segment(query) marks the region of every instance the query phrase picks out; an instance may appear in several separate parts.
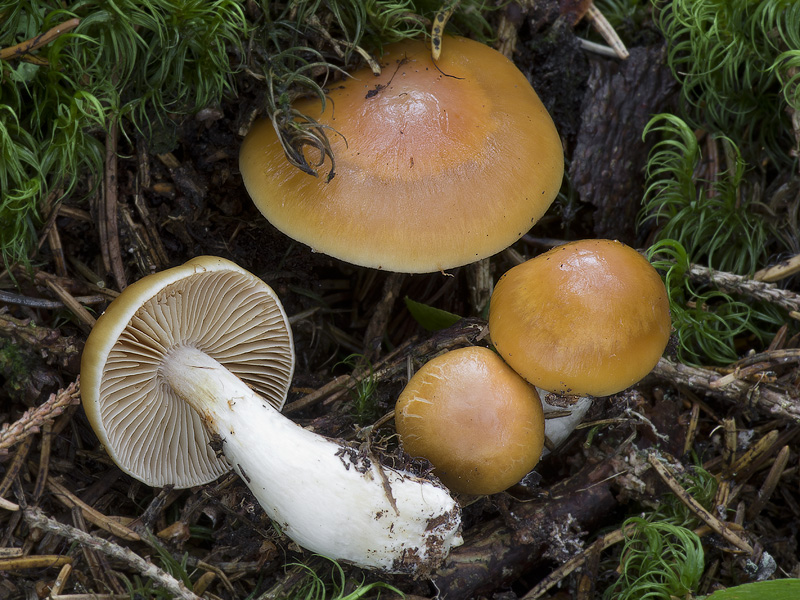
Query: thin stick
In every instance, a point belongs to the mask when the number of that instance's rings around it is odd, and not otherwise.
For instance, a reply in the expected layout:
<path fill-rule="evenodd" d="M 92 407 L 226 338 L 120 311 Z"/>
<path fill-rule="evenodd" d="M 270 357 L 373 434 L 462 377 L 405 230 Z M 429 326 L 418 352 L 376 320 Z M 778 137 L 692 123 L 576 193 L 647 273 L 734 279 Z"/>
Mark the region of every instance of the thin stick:
<path fill-rule="evenodd" d="M 699 402 L 694 401 L 691 405 L 690 419 L 685 436 L 685 441 L 683 451 L 683 455 L 688 454 L 694 446 L 694 442 L 697 434 L 699 422 L 700 406 Z"/>
<path fill-rule="evenodd" d="M 80 19 L 73 18 L 59 25 L 55 26 L 47 31 L 21 43 L 6 48 L 0 49 L 0 60 L 8 60 L 15 57 L 21 58 L 33 51 L 51 42 L 61 35 L 74 29 L 80 24 Z"/>
<path fill-rule="evenodd" d="M 4 498 L 0 497 L 0 509 L 6 510 L 12 512 L 19 511 L 19 505 Z"/>
<path fill-rule="evenodd" d="M 737 439 L 737 431 L 735 421 L 732 417 L 723 418 L 724 442 L 722 452 L 722 458 L 726 468 L 728 468 L 736 461 Z"/>
<path fill-rule="evenodd" d="M 95 317 L 86 309 L 65 289 L 60 285 L 51 279 L 47 279 L 46 284 L 58 297 L 78 320 L 80 324 L 86 333 L 90 332 L 96 322 Z"/>
<path fill-rule="evenodd" d="M 759 439 L 756 443 L 752 444 L 736 461 L 731 464 L 729 474 L 734 477 L 740 475 L 743 470 L 747 469 L 760 458 L 777 442 L 780 435 L 777 430 L 772 430 Z"/>
<path fill-rule="evenodd" d="M 143 576 L 148 578 L 164 588 L 176 597 L 186 600 L 200 600 L 200 598 L 174 577 L 155 565 L 139 556 L 130 550 L 107 540 L 97 537 L 65 524 L 59 522 L 47 516 L 39 508 L 28 508 L 23 511 L 24 518 L 31 526 L 41 529 L 100 552 L 112 558 L 123 562 Z"/>
<path fill-rule="evenodd" d="M 53 597 L 60 595 L 66 584 L 72 571 L 72 567 L 70 563 L 63 566 L 51 588 L 50 594 L 52 598 Z"/>
<path fill-rule="evenodd" d="M 756 279 L 752 279 L 731 273 L 709 269 L 704 266 L 693 264 L 686 273 L 689 278 L 696 281 L 713 283 L 717 288 L 724 292 L 744 295 L 754 299 L 769 302 L 792 312 L 800 311 L 800 295 L 791 291 L 778 288 L 774 283 L 770 283 L 756 272 Z"/>
<path fill-rule="evenodd" d="M 611 47 L 606 45 L 600 44 L 578 37 L 577 39 L 582 49 L 589 51 L 602 56 L 613 57 L 618 57 L 617 52 Z"/>
<path fill-rule="evenodd" d="M 800 271 L 800 254 L 796 254 L 789 258 L 769 267 L 757 271 L 754 275 L 754 279 L 763 282 L 775 282 L 789 277 Z"/>
<path fill-rule="evenodd" d="M 48 600 L 129 600 L 132 596 L 129 594 L 72 594 L 64 595 L 51 593 L 48 597 Z"/>
<path fill-rule="evenodd" d="M 593 26 L 609 45 L 620 59 L 627 59 L 629 56 L 629 52 L 617 33 L 599 9 L 592 2 L 587 11 L 585 17 L 590 20 Z"/>
<path fill-rule="evenodd" d="M 669 470 L 654 453 L 649 453 L 648 461 L 657 473 L 675 495 L 699 518 L 714 531 L 735 546 L 749 555 L 753 554 L 753 548 L 746 541 L 736 534 L 723 522 L 718 519 L 708 511 L 693 497 L 688 493 Z"/>
<path fill-rule="evenodd" d="M 0 572 L 31 569 L 43 569 L 55 567 L 60 567 L 73 561 L 73 558 L 69 556 L 43 555 L 36 555 L 32 556 L 24 556 L 16 558 L 8 558 L 0 559 Z"/>
<path fill-rule="evenodd" d="M 552 572 L 524 595 L 521 600 L 534 600 L 541 597 L 554 586 L 584 564 L 592 553 L 596 552 L 600 552 L 623 540 L 628 530 L 633 528 L 633 525 L 629 525 L 626 529 L 621 528 L 601 536 L 577 555 Z"/>
<path fill-rule="evenodd" d="M 63 301 L 31 297 L 18 294 L 4 290 L 0 290 L 0 302 L 36 308 L 56 310 L 63 308 L 65 305 Z M 99 304 L 107 301 L 107 297 L 99 295 L 73 297 L 81 304 Z"/>
<path fill-rule="evenodd" d="M 115 119 L 111 124 L 106 139 L 105 167 L 103 191 L 102 196 L 99 201 L 99 231 L 101 243 L 101 251 L 106 269 L 114 275 L 119 291 L 124 290 L 127 286 L 121 254 L 117 218 L 118 178 L 117 150 L 119 126 Z"/>
<path fill-rule="evenodd" d="M 44 491 L 49 471 L 50 455 L 51 454 L 53 421 L 46 421 L 43 426 L 41 447 L 38 470 L 33 493 L 33 502 L 37 506 Z"/>
<path fill-rule="evenodd" d="M 80 509 L 87 520 L 96 526 L 123 539 L 130 541 L 140 541 L 141 537 L 135 532 L 121 524 L 107 517 L 102 513 L 87 504 L 69 491 L 66 487 L 55 481 L 52 477 L 48 477 L 47 484 L 48 488 L 52 491 L 53 497 L 70 509 L 75 508 Z"/>
<path fill-rule="evenodd" d="M 769 500 L 772 494 L 776 488 L 785 469 L 789 458 L 790 450 L 788 445 L 782 447 L 758 493 L 756 500 L 747 510 L 747 519 L 751 521 L 755 519 Z"/>
<path fill-rule="evenodd" d="M 0 455 L 5 454 L 9 448 L 25 439 L 32 434 L 38 432 L 45 423 L 54 419 L 65 411 L 71 405 L 79 403 L 79 379 L 62 389 L 56 394 L 51 394 L 48 400 L 38 407 L 28 410 L 14 424 L 4 424 L 0 430 Z"/>
<path fill-rule="evenodd" d="M 442 40 L 446 24 L 459 4 L 460 0 L 449 0 L 443 4 L 434 17 L 431 32 L 431 56 L 434 61 L 438 61 L 440 57 L 442 49 Z"/>
<path fill-rule="evenodd" d="M 657 364 L 652 373 L 656 377 L 670 381 L 674 384 L 684 386 L 698 393 L 704 392 L 738 405 L 757 408 L 767 415 L 796 422 L 800 421 L 800 399 L 788 389 L 783 389 L 778 386 L 773 387 L 758 383 L 754 384 L 735 379 L 724 385 L 716 383 L 721 377 L 717 371 L 681 364 L 662 357 Z"/>
<path fill-rule="evenodd" d="M 14 458 L 7 467 L 4 475 L 0 483 L 0 497 L 4 497 L 12 488 L 15 480 L 19 475 L 24 465 L 33 442 L 33 438 L 26 438 L 17 449 Z"/>
<path fill-rule="evenodd" d="M 54 225 L 48 232 L 47 238 L 55 267 L 56 274 L 60 277 L 67 277 L 66 260 L 58 228 Z"/>

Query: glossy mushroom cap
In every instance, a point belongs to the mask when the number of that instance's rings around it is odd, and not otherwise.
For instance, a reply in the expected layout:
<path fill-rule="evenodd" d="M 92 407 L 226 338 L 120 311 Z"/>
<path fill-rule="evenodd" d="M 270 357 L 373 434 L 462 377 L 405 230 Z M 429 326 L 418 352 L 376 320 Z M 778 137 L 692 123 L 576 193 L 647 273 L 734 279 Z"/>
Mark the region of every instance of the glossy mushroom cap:
<path fill-rule="evenodd" d="M 537 392 L 488 348 L 470 347 L 448 352 L 426 363 L 411 379 L 397 401 L 395 413 L 396 425 L 403 446 L 408 455 L 427 458 L 435 468 L 434 473 L 453 491 L 471 494 L 489 494 L 501 491 L 520 481 L 539 461 L 544 441 L 544 420 L 542 406 Z"/>
<path fill-rule="evenodd" d="M 637 251 L 617 241 L 603 240 L 585 240 L 562 245 L 513 268 L 503 275 L 495 287 L 490 303 L 489 328 L 492 342 L 508 364 L 530 382 L 543 389 L 564 394 L 604 396 L 622 391 L 647 375 L 659 360 L 669 340 L 671 325 L 666 289 L 658 273 Z"/>
<path fill-rule="evenodd" d="M 127 287 L 98 320 L 89 337 L 82 356 L 81 379 L 83 405 L 90 422 L 109 455 L 126 472 L 151 486 L 173 484 L 179 488 L 205 484 L 231 469 L 226 459 L 217 457 L 210 444 L 210 436 L 198 413 L 176 395 L 163 378 L 162 369 L 174 349 L 189 347 L 203 351 L 223 365 L 279 410 L 283 406 L 294 368 L 293 340 L 285 313 L 273 290 L 258 278 L 229 261 L 214 257 L 198 257 L 183 265 L 151 275 Z"/>
<path fill-rule="evenodd" d="M 270 121 L 256 122 L 244 141 L 240 154 L 240 167 L 247 190 L 261 212 L 278 229 L 315 250 L 358 265 L 400 272 L 432 272 L 471 263 L 503 250 L 528 231 L 550 206 L 560 187 L 563 174 L 563 153 L 560 139 L 551 118 L 524 75 L 504 56 L 483 44 L 463 38 L 446 38 L 443 56 L 434 66 L 428 46 L 421 41 L 409 41 L 387 46 L 379 78 L 366 68 L 332 87 L 323 113 L 318 100 L 299 101 L 294 107 L 333 129 L 328 132 L 336 164 L 335 177 L 326 183 L 330 162 L 321 167 L 316 178 L 289 164 Z M 311 164 L 318 160 L 316 156 L 306 156 Z"/>

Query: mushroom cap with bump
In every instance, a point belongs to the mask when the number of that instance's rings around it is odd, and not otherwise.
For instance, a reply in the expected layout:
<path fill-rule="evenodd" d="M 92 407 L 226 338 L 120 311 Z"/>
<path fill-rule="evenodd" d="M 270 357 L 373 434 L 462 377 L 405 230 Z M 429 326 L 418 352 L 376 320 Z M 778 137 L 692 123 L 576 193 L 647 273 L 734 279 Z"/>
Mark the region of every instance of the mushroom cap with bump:
<path fill-rule="evenodd" d="M 386 46 L 379 77 L 366 68 L 331 86 L 323 112 L 319 99 L 301 100 L 292 106 L 326 127 L 335 160 L 335 176 L 328 182 L 329 158 L 319 169 L 318 178 L 303 172 L 287 161 L 271 120 L 254 123 L 240 150 L 240 168 L 247 190 L 258 208 L 277 229 L 318 251 L 357 265 L 399 272 L 432 272 L 468 264 L 501 251 L 519 239 L 545 213 L 559 191 L 563 175 L 563 149 L 551 117 L 524 75 L 503 55 L 485 45 L 465 38 L 445 38 L 441 59 L 434 64 L 427 44 L 417 39 Z M 310 149 L 306 155 L 309 165 L 319 161 Z"/>
<path fill-rule="evenodd" d="M 670 337 L 671 323 L 667 293 L 659 274 L 641 254 L 618 241 L 604 240 L 583 240 L 556 247 L 509 270 L 497 282 L 490 301 L 489 328 L 492 343 L 508 364 L 532 384 L 552 392 L 575 395 L 607 396 L 621 391 L 638 382 L 652 370 L 664 351 Z"/>
<path fill-rule="evenodd" d="M 174 349 L 184 345 L 199 349 L 218 361 L 279 410 L 284 403 L 294 368 L 293 340 L 285 312 L 273 290 L 257 277 L 228 260 L 207 256 L 195 258 L 181 266 L 150 275 L 127 287 L 99 318 L 88 339 L 82 355 L 81 374 L 82 401 L 87 417 L 109 455 L 124 471 L 151 486 L 173 485 L 182 488 L 208 483 L 231 469 L 229 464 L 216 453 L 200 416 L 169 387 L 160 371 Z"/>
<path fill-rule="evenodd" d="M 412 377 L 397 400 L 395 411 L 396 427 L 404 449 L 409 455 L 428 459 L 434 467 L 434 472 L 450 490 L 471 494 L 490 494 L 502 491 L 518 482 L 535 467 L 541 455 L 544 442 L 544 420 L 542 404 L 535 389 L 509 367 L 491 350 L 481 347 L 469 347 L 447 352 L 429 361 Z"/>

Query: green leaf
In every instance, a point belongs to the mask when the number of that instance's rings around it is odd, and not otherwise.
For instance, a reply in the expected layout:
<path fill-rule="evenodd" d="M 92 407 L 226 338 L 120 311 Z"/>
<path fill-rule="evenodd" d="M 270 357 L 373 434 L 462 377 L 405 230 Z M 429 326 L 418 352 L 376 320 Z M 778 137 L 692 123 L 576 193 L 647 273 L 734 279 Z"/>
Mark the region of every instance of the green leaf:
<path fill-rule="evenodd" d="M 461 319 L 459 315 L 415 301 L 406 296 L 404 299 L 406 306 L 414 319 L 424 328 L 429 331 L 435 331 L 447 328 L 453 325 Z"/>
<path fill-rule="evenodd" d="M 715 592 L 706 598 L 706 600 L 793 600 L 800 597 L 800 579 L 781 579 L 775 580 L 758 582 L 740 585 Z"/>

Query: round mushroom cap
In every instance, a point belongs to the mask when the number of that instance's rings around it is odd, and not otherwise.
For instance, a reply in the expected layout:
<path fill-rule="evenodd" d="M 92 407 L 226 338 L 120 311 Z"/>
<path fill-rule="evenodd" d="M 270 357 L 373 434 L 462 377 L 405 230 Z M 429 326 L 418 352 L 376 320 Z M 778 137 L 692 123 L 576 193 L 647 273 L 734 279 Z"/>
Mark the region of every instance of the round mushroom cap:
<path fill-rule="evenodd" d="M 669 340 L 671 325 L 667 292 L 659 275 L 646 259 L 635 250 L 617 241 L 603 240 L 584 240 L 559 246 L 511 269 L 500 278 L 491 297 L 489 317 L 489 330 L 493 344 L 509 365 L 531 383 L 545 390 L 566 394 L 602 396 L 614 394 L 636 383 L 651 371 L 661 356 Z"/>
<path fill-rule="evenodd" d="M 318 99 L 299 101 L 293 107 L 327 127 L 335 162 L 335 176 L 328 182 L 329 158 L 320 168 L 320 177 L 314 177 L 289 164 L 270 120 L 257 121 L 243 142 L 240 154 L 240 168 L 247 190 L 261 212 L 278 230 L 318 251 L 354 264 L 399 272 L 432 272 L 468 264 L 503 250 L 522 236 L 545 212 L 559 191 L 563 175 L 563 149 L 552 119 L 524 75 L 499 52 L 467 38 L 446 38 L 442 57 L 435 65 L 425 42 L 413 40 L 387 46 L 381 61 L 382 73 L 378 78 L 368 68 L 354 72 L 351 78 L 336 84 L 330 91 L 323 111 Z M 319 162 L 314 150 L 306 153 L 309 164 Z"/>
<path fill-rule="evenodd" d="M 87 341 L 82 357 L 81 372 L 82 402 L 89 421 L 109 455 L 123 471 L 152 486 L 174 485 L 183 488 L 208 483 L 231 469 L 228 463 L 216 454 L 199 415 L 170 389 L 160 370 L 174 348 L 187 345 L 203 351 L 223 365 L 279 410 L 285 401 L 294 368 L 294 348 L 289 324 L 282 306 L 272 289 L 251 273 L 222 258 L 203 256 L 171 269 L 150 275 L 127 287 L 98 320 Z"/>
<path fill-rule="evenodd" d="M 434 467 L 434 472 L 449 489 L 470 494 L 490 494 L 502 491 L 520 481 L 539 462 L 544 442 L 544 420 L 542 404 L 535 389 L 504 363 L 502 359 L 489 349 L 481 347 L 469 347 L 448 352 L 427 362 L 410 380 L 397 401 L 395 412 L 396 426 L 404 449 L 409 455 L 428 459 Z"/>

